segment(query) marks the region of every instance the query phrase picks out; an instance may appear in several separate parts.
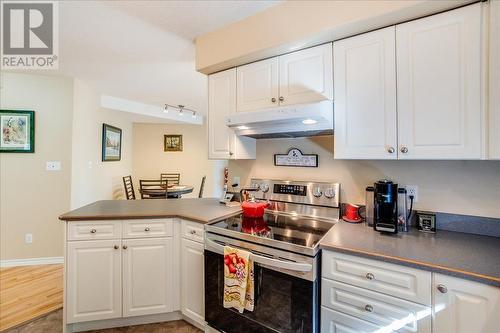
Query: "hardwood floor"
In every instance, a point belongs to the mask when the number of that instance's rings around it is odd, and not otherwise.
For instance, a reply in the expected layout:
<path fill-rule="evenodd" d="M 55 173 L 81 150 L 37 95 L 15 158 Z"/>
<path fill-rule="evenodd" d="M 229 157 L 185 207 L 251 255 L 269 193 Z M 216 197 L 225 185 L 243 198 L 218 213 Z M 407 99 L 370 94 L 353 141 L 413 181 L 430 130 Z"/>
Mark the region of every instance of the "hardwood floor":
<path fill-rule="evenodd" d="M 63 302 L 63 264 L 56 265 L 24 266 L 0 269 L 0 331 L 3 331 L 39 317 L 58 309 L 62 308 Z"/>

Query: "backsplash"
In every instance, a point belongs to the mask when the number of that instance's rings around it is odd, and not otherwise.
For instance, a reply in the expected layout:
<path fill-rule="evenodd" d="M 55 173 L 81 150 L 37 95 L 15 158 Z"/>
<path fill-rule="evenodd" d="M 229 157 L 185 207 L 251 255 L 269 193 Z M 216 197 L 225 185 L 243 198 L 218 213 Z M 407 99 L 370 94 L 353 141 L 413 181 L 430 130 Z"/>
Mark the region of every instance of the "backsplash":
<path fill-rule="evenodd" d="M 419 192 L 419 201 L 414 205 L 414 209 L 456 214 L 500 218 L 500 161 L 418 161 L 400 160 L 396 161 L 384 160 L 333 160 L 333 136 L 328 136 L 288 139 L 262 139 L 257 141 L 257 160 L 234 160 L 229 162 L 230 177 L 239 176 L 242 184 L 248 184 L 251 177 L 264 178 L 340 182 L 341 186 L 341 201 L 361 204 L 365 204 L 365 187 L 380 179 L 389 178 L 402 185 L 417 185 Z M 292 147 L 300 148 L 304 154 L 319 154 L 319 168 L 281 167 L 274 166 L 273 154 L 286 151 Z"/>

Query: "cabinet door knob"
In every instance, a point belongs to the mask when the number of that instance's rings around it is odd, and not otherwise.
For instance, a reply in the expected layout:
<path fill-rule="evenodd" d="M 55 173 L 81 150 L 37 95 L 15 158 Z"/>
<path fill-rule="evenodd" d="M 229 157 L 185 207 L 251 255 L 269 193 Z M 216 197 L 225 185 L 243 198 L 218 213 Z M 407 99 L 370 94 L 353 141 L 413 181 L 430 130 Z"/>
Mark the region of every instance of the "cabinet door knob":
<path fill-rule="evenodd" d="M 395 152 L 395 148 L 393 147 L 388 147 L 387 150 L 388 153 L 393 154 Z"/>
<path fill-rule="evenodd" d="M 144 230 L 147 232 L 151 231 L 150 230 L 149 226 L 148 228 L 147 226 Z"/>
<path fill-rule="evenodd" d="M 280 102 L 283 102 L 284 101 L 284 97 L 282 96 L 280 96 L 279 99 Z"/>
<path fill-rule="evenodd" d="M 120 248 L 119 247 L 118 245 L 114 245 L 114 249 L 116 250 Z"/>
<path fill-rule="evenodd" d="M 447 293 L 447 287 L 444 285 L 441 284 L 437 285 L 437 287 L 438 291 L 444 294 Z"/>
<path fill-rule="evenodd" d="M 374 278 L 374 274 L 370 273 L 367 273 L 365 277 L 366 277 L 367 280 L 373 280 Z"/>
<path fill-rule="evenodd" d="M 127 245 L 123 245 L 122 249 L 123 248 L 125 250 L 129 247 Z"/>
<path fill-rule="evenodd" d="M 272 97 L 274 98 L 271 98 L 271 102 L 274 103 L 276 103 L 276 98 Z"/>
<path fill-rule="evenodd" d="M 90 232 L 91 233 L 93 234 L 97 232 L 97 230 L 95 229 L 91 229 Z"/>
<path fill-rule="evenodd" d="M 190 234 L 194 234 L 192 235 L 196 234 L 196 230 L 192 230 L 191 229 Z"/>
<path fill-rule="evenodd" d="M 373 307 L 370 305 L 365 305 L 364 310 L 365 308 L 365 311 L 369 312 L 373 312 Z"/>
<path fill-rule="evenodd" d="M 408 148 L 404 146 L 402 146 L 400 150 L 402 154 L 403 153 L 405 154 L 408 153 Z"/>
<path fill-rule="evenodd" d="M 233 152 L 229 152 L 229 155 L 232 156 L 235 154 Z"/>

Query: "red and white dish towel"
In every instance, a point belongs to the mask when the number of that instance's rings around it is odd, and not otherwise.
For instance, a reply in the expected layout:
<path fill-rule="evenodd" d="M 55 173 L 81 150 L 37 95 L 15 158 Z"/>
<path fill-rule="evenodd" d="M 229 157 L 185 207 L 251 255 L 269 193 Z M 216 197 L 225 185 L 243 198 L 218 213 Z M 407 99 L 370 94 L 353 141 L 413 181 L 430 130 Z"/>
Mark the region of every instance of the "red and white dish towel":
<path fill-rule="evenodd" d="M 250 311 L 254 311 L 254 264 L 252 260 L 250 260 L 250 252 L 225 246 L 224 249 L 224 287 L 223 304 L 224 308 L 236 308 L 241 314 L 245 310 Z"/>

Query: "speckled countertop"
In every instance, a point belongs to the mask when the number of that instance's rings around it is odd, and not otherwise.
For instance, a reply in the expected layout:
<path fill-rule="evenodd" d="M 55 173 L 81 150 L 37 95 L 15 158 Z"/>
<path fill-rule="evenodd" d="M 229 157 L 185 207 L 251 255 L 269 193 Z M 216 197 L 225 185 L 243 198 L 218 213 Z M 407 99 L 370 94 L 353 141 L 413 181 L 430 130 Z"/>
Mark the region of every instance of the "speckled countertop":
<path fill-rule="evenodd" d="M 414 229 L 407 233 L 400 233 L 396 235 L 382 234 L 364 225 L 356 225 L 343 222 L 335 224 L 321 242 L 320 247 L 326 250 L 331 250 L 401 264 L 426 270 L 433 271 L 468 279 L 500 287 L 500 238 L 440 230 L 435 234 L 422 233 Z"/>
<path fill-rule="evenodd" d="M 182 218 L 202 223 L 211 223 L 232 216 L 241 212 L 240 206 L 234 207 L 227 207 L 214 198 L 185 198 L 187 199 L 143 200 L 108 200 L 98 201 L 61 215 L 59 219 L 65 221 L 100 220 L 111 220 L 151 218 L 162 218 L 175 217 Z"/>

